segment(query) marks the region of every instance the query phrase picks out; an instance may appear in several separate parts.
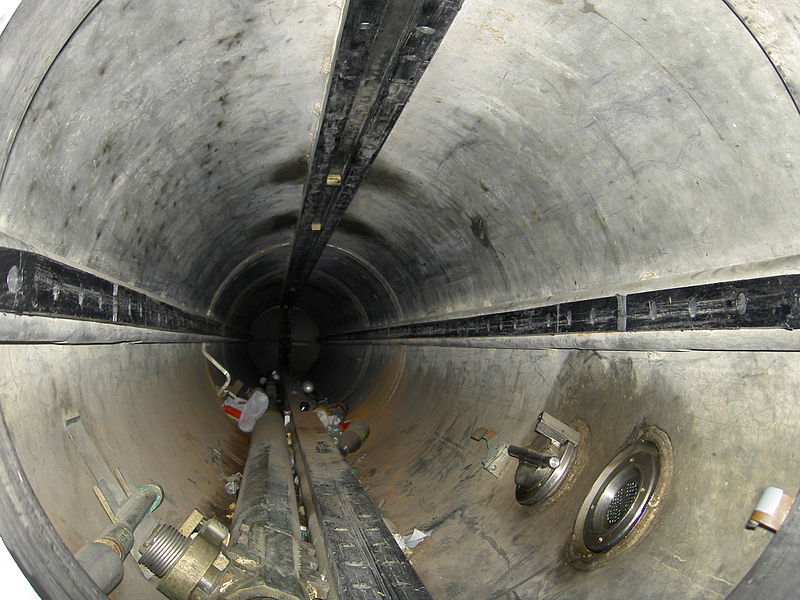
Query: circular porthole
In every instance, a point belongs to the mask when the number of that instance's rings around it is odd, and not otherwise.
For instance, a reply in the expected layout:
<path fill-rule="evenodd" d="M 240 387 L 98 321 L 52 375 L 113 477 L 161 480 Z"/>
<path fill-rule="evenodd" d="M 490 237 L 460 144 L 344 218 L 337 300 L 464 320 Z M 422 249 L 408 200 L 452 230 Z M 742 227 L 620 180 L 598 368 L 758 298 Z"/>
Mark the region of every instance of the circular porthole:
<path fill-rule="evenodd" d="M 650 426 L 640 433 L 631 444 L 613 458 L 593 484 L 580 509 L 574 527 L 573 547 L 578 561 L 575 566 L 582 564 L 590 568 L 623 551 L 642 537 L 655 516 L 656 510 L 662 500 L 672 472 L 672 450 L 668 437 L 660 429 Z"/>
<path fill-rule="evenodd" d="M 657 484 L 660 467 L 659 454 L 655 444 L 640 440 L 615 457 L 596 481 L 581 508 L 575 527 L 575 535 L 579 550 L 587 550 L 594 553 L 605 552 L 618 543 L 634 528 L 642 516 Z"/>

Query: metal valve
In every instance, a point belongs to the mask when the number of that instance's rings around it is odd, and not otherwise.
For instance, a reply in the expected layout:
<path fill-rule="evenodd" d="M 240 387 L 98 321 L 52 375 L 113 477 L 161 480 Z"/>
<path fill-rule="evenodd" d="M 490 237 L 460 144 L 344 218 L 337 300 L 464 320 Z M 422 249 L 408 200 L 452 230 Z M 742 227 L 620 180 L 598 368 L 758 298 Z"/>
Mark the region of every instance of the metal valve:
<path fill-rule="evenodd" d="M 560 486 L 574 461 L 577 446 L 580 442 L 580 432 L 543 411 L 539 416 L 535 430 L 538 435 L 529 447 L 508 446 L 508 455 L 520 461 L 515 474 L 516 498 L 520 504 L 529 505 L 538 503 L 551 496 Z"/>

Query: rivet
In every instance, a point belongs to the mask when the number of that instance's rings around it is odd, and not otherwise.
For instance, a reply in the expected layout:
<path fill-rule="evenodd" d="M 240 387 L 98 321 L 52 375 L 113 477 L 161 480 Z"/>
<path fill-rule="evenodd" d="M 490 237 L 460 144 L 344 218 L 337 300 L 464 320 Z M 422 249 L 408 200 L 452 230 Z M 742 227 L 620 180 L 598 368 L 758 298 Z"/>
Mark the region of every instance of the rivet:
<path fill-rule="evenodd" d="M 696 298 L 690 298 L 688 305 L 688 311 L 691 318 L 696 317 L 698 312 L 698 304 Z"/>
<path fill-rule="evenodd" d="M 747 310 L 747 298 L 744 293 L 739 293 L 736 300 L 736 306 L 738 314 L 745 314 Z"/>
<path fill-rule="evenodd" d="M 8 272 L 6 282 L 8 289 L 11 293 L 17 293 L 21 289 L 22 283 L 22 278 L 16 265 L 14 265 Z"/>

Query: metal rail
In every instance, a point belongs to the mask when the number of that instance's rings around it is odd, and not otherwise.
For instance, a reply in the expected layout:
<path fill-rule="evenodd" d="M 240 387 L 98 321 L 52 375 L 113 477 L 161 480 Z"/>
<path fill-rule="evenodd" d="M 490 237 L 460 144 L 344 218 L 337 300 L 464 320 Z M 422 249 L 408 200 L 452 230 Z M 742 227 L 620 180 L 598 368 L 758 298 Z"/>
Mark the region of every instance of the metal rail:
<path fill-rule="evenodd" d="M 351 0 L 344 15 L 323 116 L 307 180 L 301 213 L 298 220 L 292 252 L 282 292 L 282 306 L 287 307 L 295 303 L 335 229 L 347 209 L 461 6 L 463 0 L 394 0 L 390 2 L 373 2 L 366 0 Z"/>
<path fill-rule="evenodd" d="M 375 507 L 327 431 L 313 412 L 301 411 L 299 407 L 302 396 L 294 382 L 284 381 L 290 389 L 289 398 L 294 426 L 295 456 L 309 522 L 309 531 L 313 534 L 320 559 L 330 576 L 331 590 L 339 600 L 372 600 L 377 597 L 392 600 L 431 600 L 431 596 L 385 524 L 379 510 Z"/>
<path fill-rule="evenodd" d="M 523 336 L 621 332 L 705 331 L 742 329 L 777 329 L 792 330 L 800 328 L 800 275 L 777 276 L 668 289 L 607 297 L 473 316 L 403 324 L 331 335 L 320 341 L 458 338 L 511 338 Z"/>

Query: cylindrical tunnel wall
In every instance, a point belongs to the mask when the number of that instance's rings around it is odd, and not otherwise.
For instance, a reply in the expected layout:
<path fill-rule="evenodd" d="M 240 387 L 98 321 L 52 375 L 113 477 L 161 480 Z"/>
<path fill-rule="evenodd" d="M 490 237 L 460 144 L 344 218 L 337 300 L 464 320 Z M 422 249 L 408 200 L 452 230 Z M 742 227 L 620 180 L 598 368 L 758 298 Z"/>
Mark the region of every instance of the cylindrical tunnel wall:
<path fill-rule="evenodd" d="M 555 0 L 542 2 L 467 0 L 297 302 L 327 336 L 377 327 L 681 286 L 800 272 L 797 85 L 800 9 L 793 0 L 668 2 Z M 648 336 L 621 333 L 564 342 L 558 336 L 509 342 L 456 340 L 329 341 L 310 375 L 320 391 L 371 422 L 372 436 L 350 460 L 373 499 L 404 534 L 416 528 L 432 533 L 413 553 L 414 564 L 435 598 L 725 598 L 771 539 L 766 531 L 746 532 L 744 523 L 765 485 L 797 490 L 797 353 L 768 351 L 775 336 L 717 332 L 711 345 L 665 331 Z M 329 74 L 342 6 L 307 0 L 267 4 L 106 0 L 23 1 L 0 40 L 0 229 L 3 245 L 34 251 L 247 331 L 259 315 L 278 304 Z M 26 475 L 50 520 L 71 552 L 101 530 L 107 519 L 92 491 L 94 479 L 63 426 L 78 415 L 109 468 L 119 467 L 132 482 L 158 481 L 167 493 L 158 518 L 176 525 L 193 507 L 224 518 L 229 501 L 223 478 L 241 469 L 248 442 L 220 412 L 200 342 L 139 344 L 3 344 L 0 404 Z M 577 512 L 595 477 L 636 432 L 649 424 L 666 431 L 674 452 L 671 483 L 654 522 L 636 546 L 588 570 L 570 563 L 566 551 Z M 477 426 L 498 431 L 491 443 L 529 444 L 540 411 L 588 425 L 587 459 L 558 501 L 525 508 L 514 501 L 513 467 L 495 477 L 481 468 L 487 444 L 469 439 Z M 245 343 L 208 345 L 245 384 L 258 378 Z M 116 599 L 161 597 L 128 563 Z"/>

